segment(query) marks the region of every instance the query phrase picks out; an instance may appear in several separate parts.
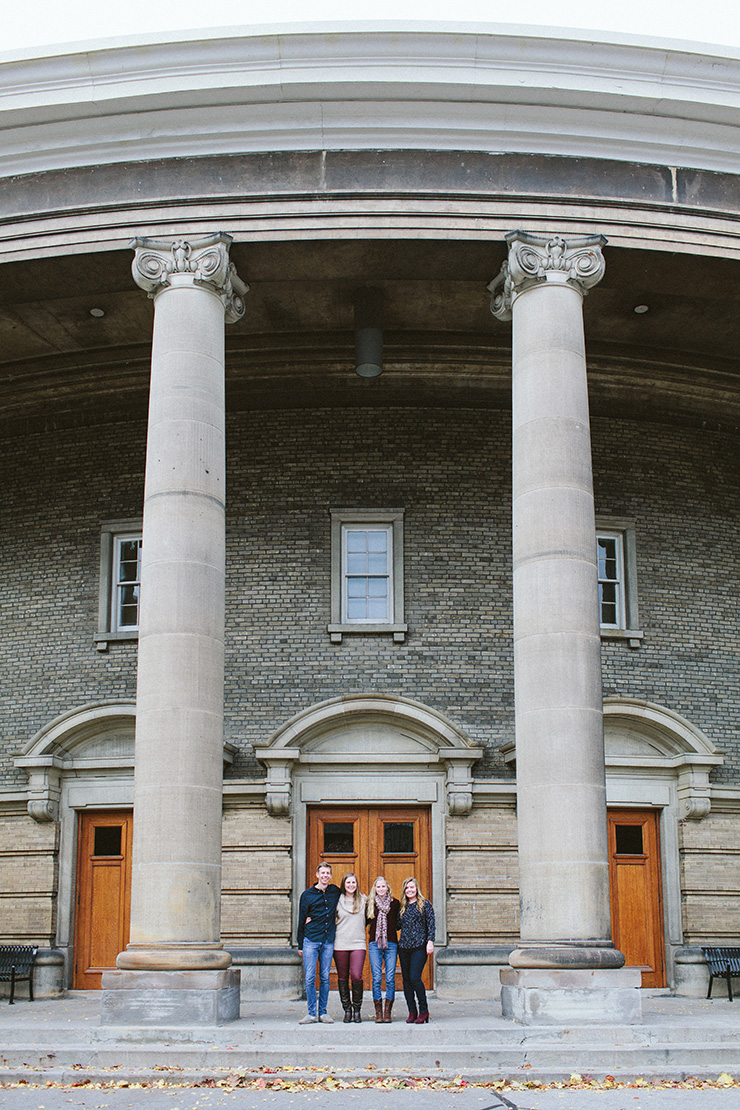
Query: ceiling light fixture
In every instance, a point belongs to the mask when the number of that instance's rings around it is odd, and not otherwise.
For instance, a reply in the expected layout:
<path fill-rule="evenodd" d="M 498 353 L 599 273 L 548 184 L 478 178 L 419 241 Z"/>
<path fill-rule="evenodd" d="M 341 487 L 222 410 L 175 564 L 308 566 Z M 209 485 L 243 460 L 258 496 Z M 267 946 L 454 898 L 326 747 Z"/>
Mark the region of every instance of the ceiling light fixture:
<path fill-rule="evenodd" d="M 355 371 L 360 377 L 371 378 L 379 376 L 383 370 L 383 295 L 381 289 L 366 287 L 356 291 L 354 306 L 355 340 Z"/>

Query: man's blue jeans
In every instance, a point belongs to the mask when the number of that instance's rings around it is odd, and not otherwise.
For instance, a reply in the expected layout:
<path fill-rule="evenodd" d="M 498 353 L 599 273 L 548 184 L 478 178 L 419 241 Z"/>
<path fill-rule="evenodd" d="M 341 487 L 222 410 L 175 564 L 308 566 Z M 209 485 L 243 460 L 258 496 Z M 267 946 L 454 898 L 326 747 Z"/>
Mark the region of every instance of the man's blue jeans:
<path fill-rule="evenodd" d="M 329 979 L 334 947 L 333 942 L 314 942 L 304 937 L 302 950 L 307 1004 L 307 1010 L 310 1015 L 320 1017 L 326 1013 L 329 994 Z M 319 966 L 319 983 L 318 1016 L 315 981 L 317 962 Z"/>
<path fill-rule="evenodd" d="M 385 963 L 386 999 L 391 1002 L 395 997 L 395 972 L 397 961 L 397 944 L 389 941 L 386 950 L 381 950 L 375 941 L 371 941 L 368 946 L 369 959 L 372 975 L 372 994 L 374 1000 L 380 1000 L 382 996 L 382 977 L 383 967 Z"/>

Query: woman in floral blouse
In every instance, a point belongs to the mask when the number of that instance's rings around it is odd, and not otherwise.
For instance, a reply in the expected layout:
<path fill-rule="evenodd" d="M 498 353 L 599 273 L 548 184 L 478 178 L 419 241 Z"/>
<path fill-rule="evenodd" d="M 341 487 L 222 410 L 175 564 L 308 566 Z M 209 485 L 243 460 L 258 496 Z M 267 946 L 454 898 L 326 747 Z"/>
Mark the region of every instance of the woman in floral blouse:
<path fill-rule="evenodd" d="M 434 952 L 435 918 L 431 902 L 424 897 L 414 877 L 409 877 L 403 883 L 399 921 L 399 932 L 398 953 L 402 972 L 404 993 L 409 1012 L 407 1023 L 423 1024 L 429 1021 L 428 1004 L 422 974 L 428 958 Z"/>

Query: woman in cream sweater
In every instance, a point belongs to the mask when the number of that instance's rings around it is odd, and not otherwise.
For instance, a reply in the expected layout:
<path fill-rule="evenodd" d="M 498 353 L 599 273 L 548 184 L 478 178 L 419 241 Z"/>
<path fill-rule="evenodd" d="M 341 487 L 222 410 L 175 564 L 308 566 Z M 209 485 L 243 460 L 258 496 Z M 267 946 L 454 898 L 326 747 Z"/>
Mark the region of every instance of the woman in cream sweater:
<path fill-rule="evenodd" d="M 340 894 L 337 906 L 334 958 L 337 970 L 340 999 L 344 1010 L 344 1022 L 361 1022 L 361 1011 L 363 995 L 363 973 L 366 951 L 365 920 L 366 895 L 360 893 L 357 877 L 354 873 L 346 873 L 340 882 Z"/>

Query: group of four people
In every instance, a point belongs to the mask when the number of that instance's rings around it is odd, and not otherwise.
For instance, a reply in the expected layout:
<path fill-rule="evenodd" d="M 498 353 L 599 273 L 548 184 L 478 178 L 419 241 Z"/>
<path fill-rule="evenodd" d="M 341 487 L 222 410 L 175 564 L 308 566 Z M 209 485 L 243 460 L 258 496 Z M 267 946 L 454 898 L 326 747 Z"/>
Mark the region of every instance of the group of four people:
<path fill-rule="evenodd" d="M 390 1023 L 395 994 L 396 962 L 400 960 L 404 993 L 409 1013 L 407 1023 L 423 1024 L 429 1021 L 427 998 L 422 976 L 428 957 L 434 951 L 435 919 L 431 902 L 424 897 L 414 876 L 404 880 L 400 899 L 394 898 L 388 882 L 381 875 L 376 879 L 368 897 L 360 892 L 357 877 L 352 871 L 344 875 L 339 886 L 332 883 L 332 868 L 322 863 L 316 870 L 316 884 L 305 891 L 300 898 L 297 940 L 304 967 L 307 1013 L 299 1023 L 333 1022 L 327 1011 L 332 955 L 336 965 L 340 999 L 344 1012 L 344 1022 L 360 1022 L 363 996 L 363 973 L 366 951 L 366 930 L 369 925 L 368 945 L 376 1023 Z M 319 970 L 318 999 L 315 982 L 317 965 Z M 382 995 L 383 972 L 385 976 L 385 1002 Z"/>

